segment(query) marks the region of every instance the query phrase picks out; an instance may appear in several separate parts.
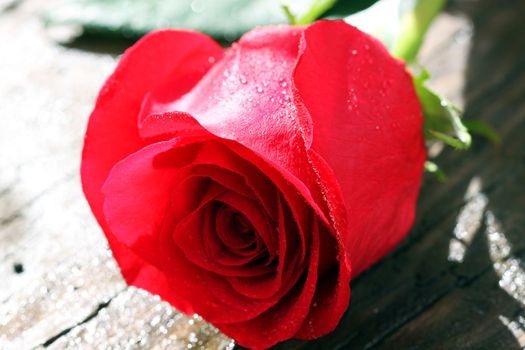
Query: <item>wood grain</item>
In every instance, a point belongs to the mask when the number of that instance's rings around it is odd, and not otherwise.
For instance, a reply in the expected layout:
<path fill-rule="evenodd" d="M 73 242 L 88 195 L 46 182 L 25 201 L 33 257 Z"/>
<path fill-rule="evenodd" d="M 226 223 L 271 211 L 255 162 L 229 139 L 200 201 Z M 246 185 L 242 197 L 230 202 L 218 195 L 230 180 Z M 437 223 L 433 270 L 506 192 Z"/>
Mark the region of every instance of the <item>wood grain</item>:
<path fill-rule="evenodd" d="M 417 221 L 413 230 L 397 249 L 352 282 L 351 304 L 337 329 L 329 335 L 312 342 L 291 341 L 278 345 L 276 349 L 518 349 L 525 347 L 525 215 L 525 137 L 525 20 L 525 3 L 517 0 L 455 0 L 432 27 L 421 54 L 423 63 L 433 72 L 432 86 L 465 109 L 465 118 L 486 120 L 495 126 L 504 142 L 499 148 L 478 137 L 469 153 L 445 150 L 436 159 L 450 178 L 444 185 L 427 175 L 419 201 Z M 197 316 L 187 317 L 147 293 L 126 287 L 81 193 L 78 174 L 79 156 L 85 124 L 96 93 L 116 62 L 114 52 L 120 50 L 121 44 L 93 46 L 84 42 L 66 46 L 57 45 L 43 28 L 37 16 L 39 10 L 48 5 L 47 1 L 27 0 L 0 9 L 0 227 L 0 349 L 97 349 L 101 348 L 188 349 L 229 349 L 234 343 Z"/>

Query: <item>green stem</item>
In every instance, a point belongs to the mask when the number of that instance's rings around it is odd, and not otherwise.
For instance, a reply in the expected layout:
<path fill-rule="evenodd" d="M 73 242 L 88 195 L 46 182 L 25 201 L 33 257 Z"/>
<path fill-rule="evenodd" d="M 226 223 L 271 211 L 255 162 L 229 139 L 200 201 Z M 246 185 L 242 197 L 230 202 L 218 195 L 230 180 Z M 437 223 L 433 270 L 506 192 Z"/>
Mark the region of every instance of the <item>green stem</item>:
<path fill-rule="evenodd" d="M 416 3 L 412 10 L 403 15 L 401 22 L 400 31 L 398 36 L 399 40 L 394 45 L 392 52 L 393 55 L 409 63 L 414 61 L 428 29 L 433 20 L 446 4 L 446 0 L 415 0 Z"/>
<path fill-rule="evenodd" d="M 312 5 L 309 10 L 298 19 L 297 23 L 305 25 L 305 24 L 309 24 L 313 22 L 328 10 L 335 4 L 337 0 L 316 0 Z"/>

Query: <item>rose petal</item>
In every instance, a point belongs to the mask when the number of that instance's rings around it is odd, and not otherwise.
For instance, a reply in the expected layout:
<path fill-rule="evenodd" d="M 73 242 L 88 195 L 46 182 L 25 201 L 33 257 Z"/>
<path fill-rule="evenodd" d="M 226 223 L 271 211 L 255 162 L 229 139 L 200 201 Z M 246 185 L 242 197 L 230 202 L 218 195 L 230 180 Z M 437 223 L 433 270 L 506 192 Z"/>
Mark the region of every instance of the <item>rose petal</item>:
<path fill-rule="evenodd" d="M 294 336 L 296 338 L 308 340 L 317 338 L 326 334 L 334 330 L 348 306 L 350 297 L 350 285 L 351 271 L 350 264 L 344 252 L 334 252 L 334 247 L 340 247 L 335 238 L 326 230 L 320 229 L 320 258 L 325 260 L 320 262 L 319 269 L 319 275 L 315 294 L 312 302 L 312 306 L 302 326 Z M 329 256 L 333 259 L 328 265 L 326 261 Z M 337 255 L 337 260 L 334 267 L 334 260 Z"/>
<path fill-rule="evenodd" d="M 294 90 L 291 84 L 292 73 L 298 56 L 300 39 L 305 27 L 291 26 L 275 26 L 255 29 L 243 36 L 239 42 L 227 51 L 224 58 L 210 70 L 202 80 L 186 95 L 166 107 L 165 112 L 176 111 L 190 114 L 209 132 L 219 137 L 236 141 L 260 156 L 266 161 L 277 165 L 294 179 L 292 183 L 321 203 L 321 197 L 315 177 L 307 158 L 306 147 L 311 137 L 307 134 L 312 127 L 301 124 L 308 117 L 301 114 L 307 111 L 297 105 L 294 99 Z M 165 130 L 170 129 L 170 124 L 165 122 Z M 312 206 L 317 201 L 311 200 Z"/>
<path fill-rule="evenodd" d="M 151 145 L 129 156 L 114 167 L 104 187 L 104 192 L 107 197 L 105 205 L 105 213 L 110 224 L 110 228 L 117 238 L 132 246 L 133 252 L 151 264 L 162 269 L 172 288 L 172 297 L 168 300 L 178 300 L 177 306 L 186 307 L 191 301 L 191 311 L 197 312 L 211 322 L 240 322 L 251 319 L 267 310 L 280 300 L 283 294 L 276 294 L 273 298 L 262 300 L 253 300 L 237 293 L 224 278 L 204 270 L 187 260 L 185 254 L 171 241 L 172 223 L 168 222 L 178 218 L 169 204 L 171 200 L 171 184 L 177 171 L 177 167 L 167 168 L 165 154 L 169 153 L 174 156 L 172 146 L 180 151 L 181 157 L 185 158 L 183 150 L 188 147 L 191 153 L 195 153 L 193 145 L 209 139 L 210 135 L 200 135 L 195 137 L 180 138 Z M 135 188 L 140 188 L 147 193 L 137 196 Z M 156 236 L 150 236 L 155 230 Z M 229 313 L 223 313 L 226 308 Z"/>
<path fill-rule="evenodd" d="M 236 174 L 243 177 L 245 183 L 254 193 L 257 199 L 264 207 L 270 217 L 275 218 L 277 214 L 276 191 L 275 186 L 269 178 L 256 166 L 249 161 L 241 157 L 230 149 L 231 147 L 224 142 L 225 140 L 216 139 L 218 140 L 207 142 L 203 147 L 198 150 L 195 157 L 183 160 L 185 165 L 195 166 L 199 165 L 216 166 Z M 175 151 L 173 156 L 168 151 L 163 156 L 163 160 L 164 166 L 170 167 L 174 164 L 181 164 L 180 155 Z M 193 133 L 206 132 L 204 128 L 199 125 L 197 121 L 193 119 L 192 125 L 197 124 L 198 128 L 194 129 Z M 170 113 L 166 113 L 166 117 L 162 119 L 157 119 L 156 122 L 162 123 L 169 119 Z M 163 126 L 167 131 L 174 125 L 167 121 Z M 257 156 L 248 150 L 245 151 L 252 157 Z M 170 132 L 176 135 L 177 128 Z"/>
<path fill-rule="evenodd" d="M 176 76 L 179 70 L 179 64 L 185 62 L 182 68 L 201 73 L 200 75 L 194 74 L 192 84 L 187 84 L 185 88 L 190 89 L 206 72 L 210 66 L 209 58 L 213 57 L 218 61 L 222 55 L 222 49 L 211 39 L 199 33 L 184 31 L 167 30 L 154 32 L 146 36 L 125 52 L 112 76 L 107 80 L 98 97 L 95 108 L 90 117 L 85 139 L 81 167 L 81 176 L 84 193 L 95 216 L 109 240 L 114 255 L 125 277 L 129 274 L 134 275 L 142 266 L 142 262 L 133 258 L 134 255 L 121 248 L 106 222 L 103 212 L 103 198 L 101 188 L 111 169 L 116 163 L 146 145 L 138 136 L 135 117 L 139 111 L 143 98 L 158 82 L 158 77 L 167 75 Z M 184 60 L 191 55 L 192 61 Z"/>
<path fill-rule="evenodd" d="M 319 258 L 319 233 L 317 223 L 314 223 L 312 235 L 313 237 L 309 251 L 309 265 L 302 285 L 298 285 L 284 297 L 272 308 L 255 318 L 242 323 L 216 324 L 219 329 L 236 340 L 238 344 L 255 349 L 265 349 L 277 343 L 290 338 L 294 336 L 300 328 L 309 311 L 316 286 L 317 280 L 317 273 Z"/>
<path fill-rule="evenodd" d="M 262 264 L 242 266 L 225 266 L 208 254 L 206 246 L 213 245 L 217 246 L 222 245 L 215 232 L 210 233 L 215 227 L 213 218 L 208 215 L 209 210 L 203 210 L 203 207 L 209 203 L 201 202 L 200 206 L 193 212 L 176 225 L 173 235 L 174 240 L 184 253 L 188 260 L 208 271 L 217 273 L 222 276 L 257 276 L 273 271 L 274 267 Z M 218 202 L 223 202 L 228 204 L 238 210 L 237 204 L 242 204 L 248 218 L 254 225 L 255 229 L 259 231 L 271 229 L 264 217 L 262 217 L 258 211 L 254 211 L 251 204 L 246 200 L 238 196 L 228 192 L 222 192 L 215 197 L 208 199 Z M 266 248 L 275 249 L 271 246 Z M 270 252 L 270 257 L 274 254 Z M 224 254 L 228 254 L 225 250 Z"/>
<path fill-rule="evenodd" d="M 306 264 L 300 260 L 302 254 L 297 248 L 300 235 L 304 235 L 293 221 L 293 216 L 290 210 L 285 204 L 283 199 L 279 195 L 279 218 L 278 222 L 279 248 L 279 259 L 277 268 L 275 274 L 265 276 L 256 278 L 244 277 L 233 277 L 228 279 L 233 288 L 238 292 L 251 298 L 262 299 L 270 298 L 278 292 L 285 293 L 291 289 L 305 269 Z"/>
<path fill-rule="evenodd" d="M 425 156 L 425 151 L 422 134 L 422 112 L 410 78 L 401 62 L 396 61 L 378 41 L 341 21 L 319 21 L 305 29 L 302 53 L 295 69 L 293 81 L 300 97 L 310 113 L 314 125 L 312 147 L 326 162 L 333 171 L 341 188 L 347 210 L 349 230 L 343 241 L 351 258 L 354 277 L 388 251 L 406 234 L 413 221 L 415 208 L 415 201 L 419 190 Z"/>
<path fill-rule="evenodd" d="M 228 206 L 222 205 L 218 210 L 215 217 L 215 225 L 217 236 L 224 247 L 225 247 L 233 253 L 240 255 L 247 256 L 253 255 L 253 248 L 256 243 L 255 241 L 256 237 L 253 228 L 247 229 L 239 235 L 239 221 L 249 221 L 243 215 L 238 213 L 235 209 Z M 247 222 L 246 226 L 251 226 L 251 224 Z M 220 261 L 220 263 L 224 263 L 224 261 Z M 253 232 L 248 232 L 249 230 Z"/>
<path fill-rule="evenodd" d="M 221 58 L 223 49 L 210 38 L 200 33 L 186 31 L 166 30 L 152 33 L 146 36 L 125 52 L 115 71 L 107 80 L 99 95 L 87 129 L 82 158 L 82 180 L 85 193 L 98 220 L 103 222 L 102 207 L 103 200 L 100 190 L 110 170 L 116 163 L 145 145 L 138 135 L 135 117 L 138 113 L 144 96 L 159 83 L 159 77 L 185 74 L 186 70 L 199 71 L 200 75 L 194 77 L 192 86 L 186 86 L 189 90 L 210 68 L 209 57 Z"/>
<path fill-rule="evenodd" d="M 202 137 L 194 138 L 186 138 L 152 144 L 129 156 L 115 165 L 111 171 L 102 189 L 105 196 L 104 207 L 105 220 L 112 233 L 119 242 L 134 248 L 135 252 L 141 251 L 146 256 L 154 256 L 158 253 L 155 245 L 156 237 L 170 203 L 170 188 L 177 169 L 173 168 L 155 168 L 153 160 L 158 154 L 171 149 L 176 144 L 181 154 L 184 150 L 184 146 L 202 140 Z M 147 246 L 136 243 L 140 240 L 152 242 Z"/>

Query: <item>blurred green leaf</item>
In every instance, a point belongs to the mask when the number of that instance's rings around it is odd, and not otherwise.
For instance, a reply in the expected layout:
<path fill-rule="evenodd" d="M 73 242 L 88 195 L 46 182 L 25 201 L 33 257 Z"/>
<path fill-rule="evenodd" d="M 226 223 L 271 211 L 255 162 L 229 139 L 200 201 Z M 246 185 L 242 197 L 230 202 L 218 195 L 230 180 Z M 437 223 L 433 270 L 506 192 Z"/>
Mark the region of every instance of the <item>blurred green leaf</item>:
<path fill-rule="evenodd" d="M 463 123 L 466 127 L 470 133 L 479 135 L 485 137 L 495 145 L 500 147 L 501 141 L 501 137 L 493 127 L 487 123 L 483 121 L 479 120 L 474 120 L 464 120 Z"/>
<path fill-rule="evenodd" d="M 471 143 L 471 136 L 460 118 L 460 110 L 436 94 L 427 87 L 425 83 L 429 76 L 428 72 L 424 71 L 420 75 L 413 78 L 415 89 L 423 109 L 424 117 L 424 128 L 427 141 L 438 140 L 443 142 L 450 146 L 459 149 L 467 149 Z"/>
<path fill-rule="evenodd" d="M 282 23 L 286 23 L 287 19 L 281 8 L 279 0 L 178 0 L 174 1 L 158 0 L 139 1 L 125 0 L 64 0 L 48 10 L 43 16 L 46 23 L 52 25 L 80 25 L 86 33 L 105 35 L 118 35 L 131 38 L 137 38 L 154 29 L 171 27 L 191 29 L 206 33 L 220 41 L 232 41 L 256 26 Z"/>

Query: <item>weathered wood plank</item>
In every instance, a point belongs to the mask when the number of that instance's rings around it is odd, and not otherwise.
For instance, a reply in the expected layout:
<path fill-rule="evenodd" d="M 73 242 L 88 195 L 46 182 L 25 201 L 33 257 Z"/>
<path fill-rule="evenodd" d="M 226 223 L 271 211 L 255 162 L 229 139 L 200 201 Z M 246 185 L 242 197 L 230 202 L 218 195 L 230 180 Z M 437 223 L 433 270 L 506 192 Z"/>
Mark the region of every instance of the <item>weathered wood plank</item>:
<path fill-rule="evenodd" d="M 422 51 L 423 61 L 434 75 L 432 85 L 465 108 L 466 117 L 486 120 L 495 125 L 504 141 L 499 149 L 478 138 L 470 153 L 446 151 L 437 158 L 450 178 L 444 185 L 427 176 L 419 202 L 417 222 L 409 237 L 393 252 L 353 282 L 351 304 L 340 325 L 332 334 L 312 342 L 293 341 L 280 345 L 276 349 L 464 349 L 517 349 L 525 346 L 525 272 L 522 261 L 525 257 L 524 223 L 525 191 L 523 180 L 525 175 L 525 40 L 516 35 L 525 32 L 525 22 L 520 17 L 525 11 L 525 3 L 515 0 L 485 0 L 474 2 L 457 0 L 435 24 Z M 111 55 L 58 47 L 44 34 L 35 13 L 46 1 L 28 0 L 1 16 L 0 111 L 0 349 L 66 349 L 107 347 L 168 349 L 189 348 L 227 349 L 232 342 L 197 317 L 191 318 L 182 315 L 157 299 L 135 289 L 126 287 L 107 249 L 107 245 L 82 196 L 77 172 L 84 125 L 96 92 L 116 62 Z"/>

